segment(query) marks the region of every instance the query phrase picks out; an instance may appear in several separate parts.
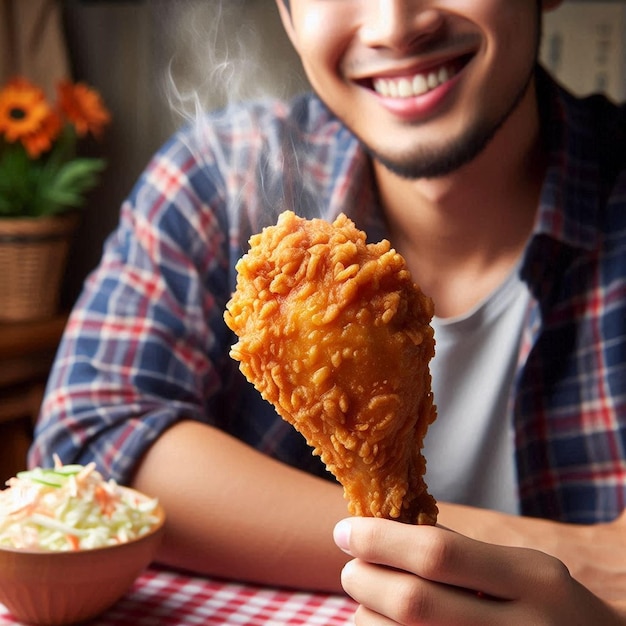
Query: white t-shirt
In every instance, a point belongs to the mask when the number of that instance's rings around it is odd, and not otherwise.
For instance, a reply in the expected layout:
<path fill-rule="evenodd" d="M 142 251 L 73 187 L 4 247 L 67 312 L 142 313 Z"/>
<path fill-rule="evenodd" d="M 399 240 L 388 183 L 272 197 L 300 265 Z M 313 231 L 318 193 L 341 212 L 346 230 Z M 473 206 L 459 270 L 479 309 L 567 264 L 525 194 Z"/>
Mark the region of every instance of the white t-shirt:
<path fill-rule="evenodd" d="M 433 320 L 437 352 L 431 363 L 434 396 L 438 412 L 438 418 L 430 427 L 425 440 L 424 454 L 427 460 L 426 482 L 430 493 L 438 500 L 471 505 L 515 514 L 519 513 L 513 430 L 508 406 L 510 389 L 515 374 L 521 331 L 529 297 L 528 289 L 520 279 L 517 267 L 504 283 L 469 313 L 458 317 Z"/>

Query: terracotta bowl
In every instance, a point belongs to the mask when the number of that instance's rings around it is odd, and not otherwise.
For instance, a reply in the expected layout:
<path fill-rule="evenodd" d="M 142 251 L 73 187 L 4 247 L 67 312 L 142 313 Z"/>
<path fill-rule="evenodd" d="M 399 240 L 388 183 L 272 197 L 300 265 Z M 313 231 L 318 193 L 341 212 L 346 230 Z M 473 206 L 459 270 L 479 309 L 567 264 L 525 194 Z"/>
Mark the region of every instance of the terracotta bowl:
<path fill-rule="evenodd" d="M 165 514 L 159 505 L 155 513 L 160 519 L 147 534 L 129 542 L 108 547 L 67 552 L 34 551 L 0 547 L 0 603 L 4 604 L 12 615 L 22 622 L 36 625 L 56 626 L 75 623 L 95 617 L 111 606 L 129 590 L 135 580 L 154 558 L 162 537 Z"/>

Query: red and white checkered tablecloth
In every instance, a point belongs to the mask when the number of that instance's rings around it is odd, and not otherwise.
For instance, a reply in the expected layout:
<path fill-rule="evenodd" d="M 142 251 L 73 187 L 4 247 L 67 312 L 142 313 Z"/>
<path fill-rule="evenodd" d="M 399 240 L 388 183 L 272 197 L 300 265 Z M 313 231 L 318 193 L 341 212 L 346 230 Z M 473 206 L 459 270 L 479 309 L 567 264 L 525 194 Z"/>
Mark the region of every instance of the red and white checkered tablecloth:
<path fill-rule="evenodd" d="M 90 626 L 218 626 L 228 625 L 251 626 L 347 626 L 353 624 L 352 617 L 356 604 L 345 596 L 282 590 L 196 577 L 159 569 L 148 569 L 138 578 L 133 587 L 121 600 L 101 616 L 89 622 Z M 0 603 L 0 626 L 20 626 L 4 607 Z"/>

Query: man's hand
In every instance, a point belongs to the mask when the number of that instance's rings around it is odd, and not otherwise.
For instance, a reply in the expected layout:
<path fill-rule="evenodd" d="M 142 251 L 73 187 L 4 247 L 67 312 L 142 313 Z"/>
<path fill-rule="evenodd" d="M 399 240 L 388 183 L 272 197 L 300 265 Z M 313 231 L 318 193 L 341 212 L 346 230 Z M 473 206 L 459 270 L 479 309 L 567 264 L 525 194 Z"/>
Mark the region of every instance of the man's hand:
<path fill-rule="evenodd" d="M 421 625 L 502 625 L 560 625 L 564 626 L 598 624 L 613 626 L 626 623 L 626 615 L 619 616 L 617 609 L 606 604 L 573 578 L 563 563 L 556 558 L 535 550 L 494 545 L 469 538 L 452 531 L 436 527 L 407 525 L 387 520 L 368 518 L 350 518 L 339 523 L 335 529 L 335 540 L 338 546 L 355 558 L 346 565 L 342 573 L 342 583 L 346 592 L 361 604 L 356 615 L 357 626 Z"/>
<path fill-rule="evenodd" d="M 508 515 L 494 511 L 444 503 L 439 503 L 440 513 L 438 520 L 444 526 L 474 539 L 494 544 L 535 549 L 558 558 L 565 564 L 574 578 L 605 601 L 626 601 L 626 513 L 622 514 L 616 521 L 604 524 L 588 525 L 567 524 L 534 518 Z"/>

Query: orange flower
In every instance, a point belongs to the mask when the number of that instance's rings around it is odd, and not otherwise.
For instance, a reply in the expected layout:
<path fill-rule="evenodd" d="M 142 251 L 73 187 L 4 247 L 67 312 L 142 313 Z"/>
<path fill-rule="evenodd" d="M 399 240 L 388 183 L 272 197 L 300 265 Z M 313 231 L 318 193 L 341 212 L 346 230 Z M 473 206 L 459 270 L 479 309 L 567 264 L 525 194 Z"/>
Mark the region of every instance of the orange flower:
<path fill-rule="evenodd" d="M 96 137 L 100 136 L 104 128 L 110 121 L 110 115 L 104 105 L 98 92 L 81 83 L 73 84 L 67 80 L 58 84 L 59 104 L 62 112 L 74 126 L 77 134 L 81 137 L 89 133 Z"/>
<path fill-rule="evenodd" d="M 35 158 L 50 147 L 60 130 L 60 122 L 46 100 L 43 91 L 25 79 L 20 78 L 10 81 L 0 93 L 0 132 L 8 142 L 21 141 L 31 157 Z"/>
<path fill-rule="evenodd" d="M 35 132 L 22 136 L 21 141 L 30 157 L 35 159 L 43 153 L 48 151 L 52 148 L 54 140 L 58 137 L 62 128 L 62 122 L 59 116 L 52 111 L 43 121 L 39 129 Z"/>
<path fill-rule="evenodd" d="M 67 81 L 58 87 L 57 101 L 53 104 L 48 102 L 42 89 L 24 77 L 16 77 L 0 88 L 0 216 L 33 217 L 63 213 L 80 207 L 85 203 L 86 195 L 97 183 L 106 163 L 104 159 L 80 155 L 78 148 L 79 138 L 89 133 L 98 135 L 110 121 L 110 115 L 103 105 L 97 92 L 82 84 L 74 85 Z"/>

